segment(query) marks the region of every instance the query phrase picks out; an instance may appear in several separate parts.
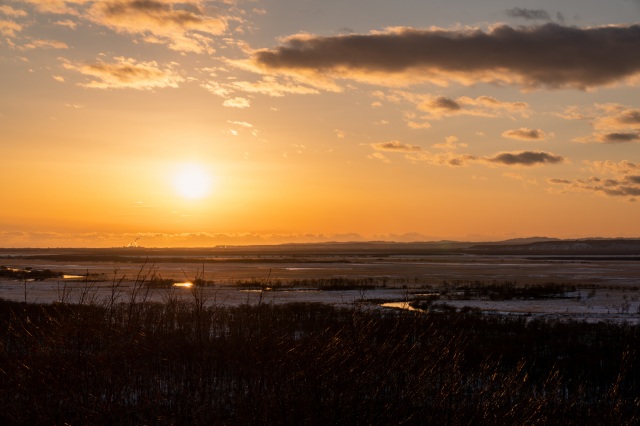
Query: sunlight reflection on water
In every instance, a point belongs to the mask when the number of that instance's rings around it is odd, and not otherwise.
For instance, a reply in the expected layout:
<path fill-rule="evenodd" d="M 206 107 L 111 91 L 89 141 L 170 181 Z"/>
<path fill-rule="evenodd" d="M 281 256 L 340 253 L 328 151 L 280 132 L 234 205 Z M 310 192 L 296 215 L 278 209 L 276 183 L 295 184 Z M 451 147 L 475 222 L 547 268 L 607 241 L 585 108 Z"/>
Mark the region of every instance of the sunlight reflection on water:
<path fill-rule="evenodd" d="M 176 287 L 189 288 L 193 286 L 193 283 L 189 282 L 177 282 L 179 283 L 175 283 L 171 286 Z"/>
<path fill-rule="evenodd" d="M 387 308 L 403 309 L 409 311 L 424 312 L 423 310 L 415 308 L 408 303 L 410 302 L 387 302 L 389 303 L 384 303 L 379 306 Z"/>

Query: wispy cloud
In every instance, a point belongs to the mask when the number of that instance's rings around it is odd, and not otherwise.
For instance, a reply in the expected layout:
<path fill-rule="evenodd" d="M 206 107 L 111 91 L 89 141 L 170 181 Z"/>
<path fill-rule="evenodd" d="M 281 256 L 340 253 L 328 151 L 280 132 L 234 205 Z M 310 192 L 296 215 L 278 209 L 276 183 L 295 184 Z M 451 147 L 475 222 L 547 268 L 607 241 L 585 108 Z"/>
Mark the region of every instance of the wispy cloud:
<path fill-rule="evenodd" d="M 213 37 L 223 34 L 228 30 L 230 21 L 241 22 L 241 17 L 232 16 L 230 10 L 231 6 L 230 2 L 223 2 L 215 7 L 208 2 L 199 0 L 25 0 L 39 12 L 60 15 L 67 15 L 73 18 L 60 21 L 56 23 L 74 29 L 81 20 L 109 28 L 119 33 L 130 34 L 140 41 L 155 44 L 163 44 L 173 50 L 184 52 L 206 53 L 211 54 L 215 52 L 215 43 Z"/>
<path fill-rule="evenodd" d="M 533 166 L 559 164 L 567 161 L 564 157 L 549 152 L 539 151 L 526 151 L 502 152 L 487 156 L 476 156 L 458 152 L 459 148 L 466 148 L 468 144 L 460 143 L 456 136 L 449 136 L 444 143 L 431 145 L 437 152 L 427 151 L 416 145 L 407 144 L 397 141 L 369 144 L 374 150 L 379 151 L 404 154 L 406 159 L 413 162 L 423 162 L 434 165 L 465 166 L 476 164 L 490 166 L 496 165 L 518 167 L 523 166 L 528 167 Z"/>
<path fill-rule="evenodd" d="M 575 138 L 579 142 L 619 143 L 640 142 L 640 109 L 614 103 L 608 104 L 597 104 L 592 107 L 584 107 L 574 106 L 568 107 L 563 113 L 557 114 L 561 117 L 570 120 L 588 120 L 595 131 L 591 136 Z"/>
<path fill-rule="evenodd" d="M 14 37 L 23 29 L 22 25 L 16 22 L 8 20 L 0 20 L 0 34 L 7 37 Z"/>
<path fill-rule="evenodd" d="M 231 83 L 230 86 L 236 89 L 244 92 L 265 94 L 274 97 L 281 97 L 287 94 L 316 94 L 320 93 L 318 89 L 300 84 L 290 81 L 279 81 L 274 77 L 266 76 L 261 80 L 256 82 L 240 81 Z"/>
<path fill-rule="evenodd" d="M 56 21 L 55 24 L 60 26 L 69 28 L 70 29 L 76 29 L 78 25 L 76 22 L 67 19 L 67 20 Z"/>
<path fill-rule="evenodd" d="M 237 125 L 246 128 L 253 128 L 254 126 L 250 123 L 243 121 L 238 121 L 228 120 L 227 122 L 230 124 Z"/>
<path fill-rule="evenodd" d="M 506 117 L 510 118 L 527 117 L 532 113 L 527 102 L 505 102 L 490 96 L 481 96 L 474 98 L 463 96 L 457 98 L 416 93 L 400 90 L 393 90 L 387 95 L 381 92 L 376 92 L 376 97 L 394 103 L 400 103 L 404 101 L 412 104 L 412 109 L 404 112 L 408 127 L 416 129 L 431 127 L 431 121 L 444 119 L 448 117 L 461 116 L 472 116 L 490 118 Z"/>
<path fill-rule="evenodd" d="M 61 14 L 78 15 L 79 13 L 75 7 L 94 2 L 94 0 L 22 0 L 26 3 L 32 4 L 38 11 L 46 13 Z"/>
<path fill-rule="evenodd" d="M 170 48 L 178 51 L 207 52 L 212 53 L 213 49 L 210 39 L 202 36 L 202 33 L 212 35 L 222 34 L 227 28 L 227 18 L 223 16 L 210 16 L 200 2 L 175 0 L 112 0 L 94 3 L 89 11 L 89 15 L 94 22 L 111 28 L 117 31 L 147 36 L 147 41 L 167 44 Z"/>
<path fill-rule="evenodd" d="M 223 103 L 223 106 L 227 107 L 243 109 L 250 107 L 250 102 L 248 99 L 240 97 L 236 97 L 234 98 L 225 100 Z"/>
<path fill-rule="evenodd" d="M 400 152 L 406 153 L 411 152 L 417 152 L 422 150 L 422 148 L 416 145 L 405 144 L 398 141 L 390 141 L 388 142 L 374 143 L 370 145 L 377 151 Z"/>
<path fill-rule="evenodd" d="M 640 195 L 640 163 L 635 163 L 627 161 L 618 162 L 606 161 L 586 162 L 592 175 L 587 178 L 565 179 L 548 179 L 547 181 L 551 186 L 550 191 L 560 193 L 572 192 L 583 193 L 592 193 L 607 197 L 617 198 L 629 201 L 635 201 Z"/>
<path fill-rule="evenodd" d="M 13 17 L 23 17 L 27 16 L 27 12 L 23 10 L 17 9 L 14 8 L 8 5 L 0 5 L 0 13 L 6 15 L 4 16 Z"/>
<path fill-rule="evenodd" d="M 41 48 L 62 49 L 68 49 L 68 45 L 63 42 L 55 40 L 42 40 L 38 39 L 40 40 L 35 40 L 23 46 L 23 49 L 36 49 Z"/>
<path fill-rule="evenodd" d="M 259 50 L 253 53 L 254 64 L 267 72 L 279 72 L 309 76 L 343 78 L 375 82 L 382 85 L 393 85 L 426 82 L 445 84 L 451 80 L 470 85 L 479 81 L 512 84 L 528 89 L 539 88 L 576 88 L 583 89 L 621 82 L 640 73 L 640 56 L 636 52 L 640 37 L 640 25 L 575 28 L 549 23 L 541 26 L 523 27 L 497 26 L 486 32 L 478 29 L 461 30 L 397 28 L 371 34 L 331 36 L 296 35 L 285 39 L 282 46 L 269 50 Z"/>
<path fill-rule="evenodd" d="M 377 160 L 387 164 L 391 162 L 385 155 L 380 152 L 375 152 L 367 156 L 368 159 Z"/>
<path fill-rule="evenodd" d="M 516 7 L 515 8 L 509 9 L 505 11 L 506 15 L 513 18 L 520 18 L 526 20 L 534 20 L 551 21 L 552 17 L 550 13 L 543 9 L 532 9 Z M 560 22 L 564 21 L 562 14 L 558 13 L 556 16 Z"/>
<path fill-rule="evenodd" d="M 141 90 L 151 90 L 170 87 L 175 89 L 184 79 L 174 68 L 173 64 L 162 67 L 155 61 L 139 62 L 134 59 L 121 57 L 117 57 L 110 63 L 99 61 L 87 64 L 75 64 L 68 61 L 63 61 L 63 66 L 67 69 L 76 71 L 90 78 L 89 82 L 79 84 L 84 87 L 102 89 L 121 89 L 125 88 Z"/>
<path fill-rule="evenodd" d="M 443 117 L 451 115 L 464 115 L 486 117 L 519 116 L 526 117 L 530 114 L 529 105 L 525 102 L 505 102 L 489 96 L 481 96 L 474 99 L 469 97 L 463 96 L 455 99 L 442 96 L 434 98 L 428 95 L 424 95 L 416 97 L 423 100 L 417 104 L 417 109 L 428 114 L 427 117 L 431 119 L 440 119 Z"/>

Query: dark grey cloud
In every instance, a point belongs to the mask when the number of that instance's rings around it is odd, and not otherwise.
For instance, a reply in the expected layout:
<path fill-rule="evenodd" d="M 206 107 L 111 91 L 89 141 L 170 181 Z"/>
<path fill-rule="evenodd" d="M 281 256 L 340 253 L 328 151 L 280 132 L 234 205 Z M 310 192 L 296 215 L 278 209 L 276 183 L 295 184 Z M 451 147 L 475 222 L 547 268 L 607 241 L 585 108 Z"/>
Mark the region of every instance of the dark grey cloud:
<path fill-rule="evenodd" d="M 629 176 L 625 176 L 625 180 L 633 184 L 637 184 L 640 185 L 640 175 L 627 175 Z"/>
<path fill-rule="evenodd" d="M 601 142 L 610 143 L 619 143 L 636 142 L 640 141 L 640 133 L 636 132 L 614 132 L 612 133 L 608 133 L 600 136 L 599 138 Z"/>
<path fill-rule="evenodd" d="M 461 109 L 460 104 L 455 100 L 451 98 L 445 97 L 439 97 L 432 101 L 429 106 L 433 108 L 446 110 L 451 111 L 456 111 Z"/>
<path fill-rule="evenodd" d="M 550 23 L 540 26 L 524 27 L 498 26 L 487 32 L 479 30 L 437 30 L 397 29 L 384 33 L 358 34 L 326 37 L 304 35 L 288 37 L 284 45 L 271 50 L 254 51 L 253 61 L 263 69 L 292 73 L 333 75 L 345 78 L 364 78 L 371 75 L 404 74 L 408 82 L 441 81 L 448 78 L 472 82 L 477 80 L 513 83 L 530 88 L 536 87 L 557 88 L 572 87 L 581 89 L 614 83 L 640 73 L 640 56 L 637 52 L 640 45 L 640 25 L 579 28 Z"/>
<path fill-rule="evenodd" d="M 551 178 L 546 180 L 550 183 L 557 184 L 570 184 L 571 182 L 570 180 L 564 179 L 555 178 Z"/>
<path fill-rule="evenodd" d="M 624 186 L 620 186 L 613 189 L 604 188 L 599 190 L 607 195 L 617 197 L 621 197 L 640 196 L 640 188 L 636 187 Z"/>
<path fill-rule="evenodd" d="M 640 125 L 640 110 L 634 109 L 636 110 L 629 110 L 625 111 L 617 118 L 620 123 L 623 124 L 636 125 Z"/>
<path fill-rule="evenodd" d="M 418 152 L 422 150 L 422 148 L 416 145 L 407 144 L 397 141 L 388 141 L 390 142 L 374 143 L 370 145 L 375 149 L 379 151 L 398 152 L 402 152 L 406 153 L 413 152 Z"/>
<path fill-rule="evenodd" d="M 517 165 L 530 166 L 542 164 L 554 164 L 561 163 L 565 161 L 563 157 L 551 153 L 545 152 L 523 151 L 524 152 L 512 153 L 508 152 L 496 154 L 495 156 L 487 158 L 487 161 L 505 165 Z"/>
<path fill-rule="evenodd" d="M 542 20 L 551 21 L 551 15 L 546 11 L 542 9 L 529 9 L 516 7 L 511 9 L 510 9 L 505 12 L 507 16 L 515 18 L 522 18 L 526 20 Z"/>

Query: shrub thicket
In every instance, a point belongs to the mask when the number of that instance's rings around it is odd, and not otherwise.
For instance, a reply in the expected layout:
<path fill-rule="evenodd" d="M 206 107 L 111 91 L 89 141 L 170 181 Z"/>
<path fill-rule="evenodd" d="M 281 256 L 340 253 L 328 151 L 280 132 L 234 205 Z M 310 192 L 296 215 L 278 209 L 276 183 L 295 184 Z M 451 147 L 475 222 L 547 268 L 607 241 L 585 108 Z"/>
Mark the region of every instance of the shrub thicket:
<path fill-rule="evenodd" d="M 205 289 L 195 287 L 192 301 L 186 303 L 167 296 L 166 303 L 66 304 L 39 305 L 0 301 L 0 421 L 4 424 L 482 424 L 607 424 L 614 418 L 618 424 L 636 424 L 640 418 L 640 364 L 636 348 L 640 347 L 640 327 L 605 323 L 551 322 L 482 315 L 476 312 L 419 314 L 364 308 L 341 309 L 319 304 L 209 306 Z"/>

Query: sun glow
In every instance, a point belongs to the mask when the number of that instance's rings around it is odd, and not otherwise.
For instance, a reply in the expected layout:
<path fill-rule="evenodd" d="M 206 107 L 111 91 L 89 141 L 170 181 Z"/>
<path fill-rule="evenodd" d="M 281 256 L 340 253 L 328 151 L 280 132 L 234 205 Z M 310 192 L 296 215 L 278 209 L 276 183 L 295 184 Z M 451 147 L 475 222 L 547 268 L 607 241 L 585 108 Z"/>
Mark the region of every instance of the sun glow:
<path fill-rule="evenodd" d="M 212 177 L 203 166 L 195 164 L 189 164 L 181 167 L 179 171 L 173 176 L 173 185 L 178 194 L 184 198 L 193 199 L 199 199 L 208 195 L 211 189 L 212 183 Z"/>

